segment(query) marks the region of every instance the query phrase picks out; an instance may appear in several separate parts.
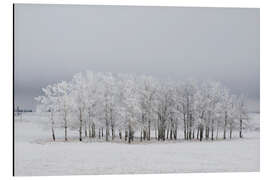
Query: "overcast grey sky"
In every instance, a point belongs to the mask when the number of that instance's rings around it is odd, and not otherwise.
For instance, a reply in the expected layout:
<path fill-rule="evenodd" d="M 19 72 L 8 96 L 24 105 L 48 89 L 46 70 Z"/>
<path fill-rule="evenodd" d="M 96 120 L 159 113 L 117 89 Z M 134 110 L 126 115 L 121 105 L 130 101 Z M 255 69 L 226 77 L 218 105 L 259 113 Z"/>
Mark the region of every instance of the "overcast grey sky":
<path fill-rule="evenodd" d="M 181 80 L 192 78 L 199 80 L 208 79 L 217 80 L 221 82 L 237 94 L 242 93 L 246 94 L 252 102 L 258 105 L 260 94 L 260 76 L 259 61 L 260 57 L 259 36 L 259 9 L 231 8 L 192 8 L 170 7 L 99 6 L 51 5 L 39 5 L 15 4 L 15 104 L 19 105 L 24 108 L 30 108 L 35 109 L 36 104 L 33 98 L 40 95 L 42 87 L 61 80 L 70 80 L 75 73 L 86 70 L 106 72 L 117 72 L 139 74 L 149 74 L 159 78 L 165 78 L 170 77 Z"/>

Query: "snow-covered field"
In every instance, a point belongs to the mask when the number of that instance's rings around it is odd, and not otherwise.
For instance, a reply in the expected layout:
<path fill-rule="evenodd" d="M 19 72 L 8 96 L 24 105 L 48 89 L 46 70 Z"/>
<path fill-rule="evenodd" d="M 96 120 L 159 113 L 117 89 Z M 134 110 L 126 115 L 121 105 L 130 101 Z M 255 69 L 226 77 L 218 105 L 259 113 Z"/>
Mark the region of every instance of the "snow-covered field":
<path fill-rule="evenodd" d="M 232 140 L 226 140 L 195 142 L 189 142 L 181 140 L 162 143 L 157 142 L 145 144 L 132 144 L 105 142 L 80 142 L 76 141 L 64 142 L 51 142 L 50 130 L 48 127 L 48 117 L 44 116 L 39 116 L 34 113 L 26 113 L 23 117 L 21 122 L 20 118 L 15 118 L 15 176 L 48 175 L 65 175 L 88 174 L 104 174 L 149 173 L 172 173 L 195 172 L 216 172 L 239 171 L 259 171 L 260 165 L 260 160 L 259 121 L 259 114 L 253 114 L 250 121 L 257 126 L 256 131 L 252 131 L 244 132 L 244 139 L 238 139 L 236 131 Z M 63 137 L 63 129 L 56 129 L 56 138 Z M 78 137 L 78 131 L 69 131 L 69 137 Z"/>

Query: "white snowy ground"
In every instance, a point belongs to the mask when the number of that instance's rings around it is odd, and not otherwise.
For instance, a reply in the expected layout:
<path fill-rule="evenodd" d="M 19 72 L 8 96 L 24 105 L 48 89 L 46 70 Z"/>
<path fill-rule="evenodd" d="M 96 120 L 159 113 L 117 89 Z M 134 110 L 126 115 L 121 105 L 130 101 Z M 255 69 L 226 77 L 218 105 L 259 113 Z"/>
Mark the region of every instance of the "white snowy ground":
<path fill-rule="evenodd" d="M 181 140 L 174 142 L 142 144 L 129 144 L 117 143 L 95 142 L 82 142 L 74 141 L 66 143 L 64 142 L 50 142 L 50 131 L 47 127 L 47 117 L 39 117 L 33 113 L 29 113 L 24 116 L 22 121 L 15 119 L 15 176 L 21 176 L 44 175 L 64 175 L 109 174 L 146 173 L 172 173 L 195 172 L 254 171 L 259 171 L 260 165 L 260 155 L 259 132 L 246 132 L 244 139 L 233 138 L 233 140 L 219 141 L 188 142 Z M 69 136 L 78 137 L 78 131 L 70 131 Z M 63 136 L 62 129 L 56 130 L 56 137 Z M 253 121 L 259 122 L 259 115 L 253 115 Z"/>

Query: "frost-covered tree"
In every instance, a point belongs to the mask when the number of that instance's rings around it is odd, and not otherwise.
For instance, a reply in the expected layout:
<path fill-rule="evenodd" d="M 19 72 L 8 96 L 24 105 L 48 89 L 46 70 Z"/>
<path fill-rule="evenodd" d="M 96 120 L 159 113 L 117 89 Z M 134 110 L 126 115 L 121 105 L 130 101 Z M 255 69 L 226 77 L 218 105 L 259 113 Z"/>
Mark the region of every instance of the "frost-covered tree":
<path fill-rule="evenodd" d="M 227 88 L 223 87 L 221 91 L 221 100 L 222 102 L 221 107 L 224 121 L 223 126 L 223 139 L 226 139 L 226 135 L 228 122 L 228 115 L 231 105 L 231 98 L 229 92 L 229 90 Z"/>
<path fill-rule="evenodd" d="M 248 116 L 247 109 L 245 101 L 244 95 L 240 95 L 239 98 L 238 98 L 236 103 L 238 104 L 236 106 L 237 110 L 237 114 L 239 121 L 239 137 L 242 138 L 243 136 L 243 120 L 248 120 Z"/>
<path fill-rule="evenodd" d="M 197 83 L 193 80 L 188 80 L 180 85 L 180 87 L 178 87 L 178 94 L 179 98 L 178 99 L 178 103 L 182 105 L 182 109 L 184 125 L 184 138 L 187 139 L 191 139 L 194 133 L 194 124 L 195 102 L 195 95 L 197 91 Z"/>
<path fill-rule="evenodd" d="M 39 109 L 50 112 L 51 126 L 53 140 L 55 140 L 54 126 L 56 113 L 61 115 L 61 122 L 64 122 L 65 140 L 67 141 L 67 134 L 68 128 L 79 129 L 79 140 L 83 141 L 83 130 L 85 137 L 94 138 L 98 135 L 100 139 L 105 135 L 105 140 L 108 141 L 110 136 L 112 141 L 117 137 L 130 143 L 134 140 L 135 133 L 139 131 L 140 141 L 147 140 L 151 140 L 151 132 L 155 129 L 155 137 L 159 140 L 176 140 L 179 132 L 183 131 L 184 139 L 189 140 L 218 139 L 219 135 L 219 130 L 223 131 L 223 138 L 226 139 L 228 129 L 230 139 L 232 136 L 232 131 L 239 127 L 239 135 L 242 139 L 243 129 L 243 120 L 248 119 L 244 96 L 238 96 L 231 94 L 227 88 L 215 81 L 204 81 L 200 83 L 193 80 L 187 80 L 180 83 L 173 80 L 162 81 L 149 76 L 138 76 L 127 74 L 97 73 L 90 71 L 85 72 L 75 74 L 70 82 L 64 81 L 50 85 L 43 89 L 43 95 L 36 98 L 39 103 Z"/>
<path fill-rule="evenodd" d="M 106 133 L 105 131 L 106 141 L 110 140 L 109 139 L 109 135 L 110 131 L 111 128 L 112 138 L 113 140 L 115 136 L 115 126 L 116 120 L 115 116 L 116 98 L 117 97 L 116 94 L 115 77 L 110 73 L 104 73 L 101 78 L 102 84 L 102 89 L 101 89 L 103 94 L 102 101 L 104 109 L 104 114 Z"/>
<path fill-rule="evenodd" d="M 83 113 L 85 109 L 86 99 L 85 86 L 86 86 L 85 81 L 85 80 L 82 73 L 75 74 L 72 80 L 72 90 L 71 97 L 72 99 L 74 112 L 78 114 L 79 118 L 79 140 L 82 141 L 83 119 Z"/>
<path fill-rule="evenodd" d="M 34 99 L 39 102 L 39 103 L 38 107 L 37 105 L 38 111 L 45 111 L 45 112 L 49 111 L 50 113 L 51 128 L 52 136 L 53 141 L 55 141 L 55 137 L 54 126 L 55 122 L 54 118 L 54 114 L 57 110 L 57 98 L 56 94 L 54 90 L 54 85 L 49 85 L 45 88 L 42 88 L 43 96 L 39 96 Z"/>
<path fill-rule="evenodd" d="M 68 140 L 67 135 L 68 123 L 68 119 L 67 121 L 68 114 L 71 108 L 70 103 L 70 97 L 69 95 L 71 91 L 71 86 L 68 82 L 64 81 L 61 82 L 54 85 L 56 86 L 53 86 L 53 89 L 56 96 L 57 97 L 56 100 L 59 112 L 63 113 L 64 127 L 64 131 L 65 141 L 67 141 Z"/>
<path fill-rule="evenodd" d="M 157 81 L 150 76 L 141 76 L 139 79 L 140 84 L 139 85 L 138 93 L 140 103 L 141 115 L 141 122 L 140 120 L 141 126 L 141 138 L 145 139 L 150 140 L 151 136 L 151 125 L 154 121 L 154 110 L 157 88 Z"/>
<path fill-rule="evenodd" d="M 100 83 L 98 78 L 96 74 L 90 71 L 87 71 L 86 74 L 84 90 L 85 92 L 85 107 L 87 112 L 88 126 L 88 134 L 89 138 L 94 138 L 96 135 L 96 120 L 95 116 L 97 116 L 97 111 L 98 113 L 97 107 L 99 103 L 100 105 L 101 99 L 101 92 L 99 91 L 100 87 Z M 87 137 L 87 122 L 85 119 L 85 134 Z"/>
<path fill-rule="evenodd" d="M 123 81 L 122 98 L 122 112 L 124 109 L 124 122 L 128 138 L 128 141 L 129 143 L 134 140 L 134 135 L 136 126 L 138 121 L 136 120 L 139 118 L 137 118 L 141 111 L 139 102 L 137 86 L 135 81 L 136 81 L 134 77 L 133 76 L 129 76 Z"/>
<path fill-rule="evenodd" d="M 158 140 L 162 140 L 165 141 L 166 135 L 166 129 L 168 133 L 168 124 L 171 118 L 173 118 L 172 114 L 174 106 L 173 91 L 173 89 L 168 87 L 166 83 L 160 84 L 157 91 L 157 110 L 156 110 L 158 117 Z M 167 132 L 167 136 L 169 135 Z"/>

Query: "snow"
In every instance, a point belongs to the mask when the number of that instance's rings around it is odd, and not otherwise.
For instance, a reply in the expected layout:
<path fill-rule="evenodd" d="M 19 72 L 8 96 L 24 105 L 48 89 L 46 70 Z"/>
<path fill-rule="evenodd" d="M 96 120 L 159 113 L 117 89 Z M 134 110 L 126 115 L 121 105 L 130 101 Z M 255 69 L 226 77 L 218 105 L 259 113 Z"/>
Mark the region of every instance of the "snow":
<path fill-rule="evenodd" d="M 232 140 L 225 140 L 196 142 L 192 141 L 188 142 L 183 140 L 173 141 L 168 141 L 164 143 L 155 142 L 151 143 L 139 143 L 131 144 L 112 142 L 81 142 L 74 140 L 67 142 L 51 142 L 50 130 L 48 124 L 48 117 L 38 115 L 35 113 L 27 113 L 23 115 L 22 121 L 16 117 L 15 124 L 15 176 L 21 176 L 44 175 L 64 175 L 99 174 L 156 173 L 171 173 L 198 172 L 259 171 L 260 163 L 260 150 L 259 131 L 244 132 L 244 139 L 238 139 L 236 131 Z M 56 138 L 63 137 L 63 129 L 56 129 Z M 69 130 L 68 135 L 77 139 L 78 132 Z M 253 118 L 253 121 L 259 121 L 259 119 Z M 252 117 L 260 117 L 255 115 Z"/>

